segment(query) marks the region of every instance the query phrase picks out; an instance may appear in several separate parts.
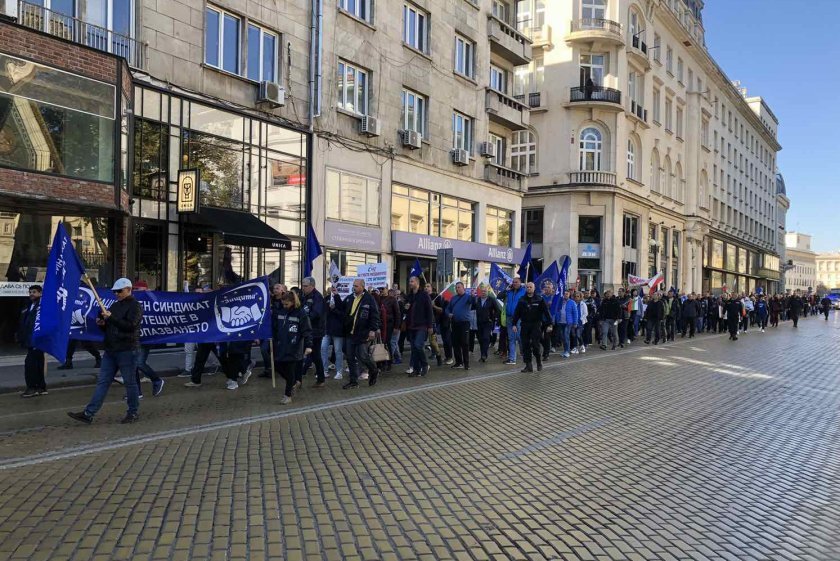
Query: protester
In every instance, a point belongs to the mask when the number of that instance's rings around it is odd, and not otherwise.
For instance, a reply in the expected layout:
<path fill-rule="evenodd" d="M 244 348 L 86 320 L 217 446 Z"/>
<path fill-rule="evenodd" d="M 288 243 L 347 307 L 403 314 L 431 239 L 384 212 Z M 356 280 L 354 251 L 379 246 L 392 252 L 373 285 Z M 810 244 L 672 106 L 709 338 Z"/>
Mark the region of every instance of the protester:
<path fill-rule="evenodd" d="M 159 396 L 163 389 L 165 382 L 148 363 L 148 357 L 152 347 L 141 343 L 136 354 L 136 367 L 135 374 L 138 391 L 138 398 L 143 399 L 141 373 L 146 380 L 152 382 L 152 393 L 153 397 Z M 134 291 L 138 291 L 147 290 L 148 285 L 144 282 L 142 285 L 133 287 Z"/>
<path fill-rule="evenodd" d="M 483 287 L 479 287 L 477 291 L 477 296 L 473 304 L 476 315 L 476 320 L 480 353 L 480 357 L 479 362 L 483 363 L 487 361 L 489 352 L 491 336 L 495 322 L 497 318 L 497 308 L 494 299 L 490 298 L 487 293 L 487 289 Z"/>
<path fill-rule="evenodd" d="M 575 292 L 574 300 L 578 308 L 578 314 L 579 320 L 574 333 L 575 339 L 575 346 L 570 353 L 574 354 L 585 353 L 586 351 L 583 334 L 584 328 L 588 321 L 588 306 L 583 300 L 583 294 L 580 292 Z"/>
<path fill-rule="evenodd" d="M 310 324 L 309 314 L 303 310 L 298 295 L 291 291 L 283 293 L 280 299 L 281 307 L 272 311 L 272 327 L 274 351 L 274 364 L 276 372 L 285 380 L 284 396 L 281 403 L 286 404 L 290 403 L 296 384 L 298 371 L 305 357 L 312 353 L 313 347 L 312 330 Z"/>
<path fill-rule="evenodd" d="M 565 327 L 563 337 L 564 353 L 561 355 L 565 358 L 570 358 L 572 346 L 576 337 L 577 328 L 580 321 L 580 308 L 577 301 L 570 297 L 566 298 L 566 294 L 572 294 L 566 290 L 564 297 L 563 313 L 565 317 Z"/>
<path fill-rule="evenodd" d="M 43 351 L 33 346 L 33 333 L 42 295 L 42 287 L 38 285 L 31 285 L 28 290 L 30 302 L 21 313 L 19 322 L 18 341 L 22 348 L 27 350 L 24 365 L 24 369 L 26 388 L 20 397 L 29 398 L 48 394 L 45 378 L 45 356 Z"/>
<path fill-rule="evenodd" d="M 826 293 L 820 302 L 821 306 L 821 311 L 824 315 L 827 322 L 828 320 L 832 302 Z"/>
<path fill-rule="evenodd" d="M 664 326 L 664 319 L 665 307 L 663 302 L 659 293 L 654 293 L 646 309 L 645 316 L 646 327 L 645 344 L 649 344 L 653 335 L 654 341 L 654 345 L 658 345 L 661 339 L 664 342 L 666 338 Z"/>
<path fill-rule="evenodd" d="M 320 349 L 322 364 L 329 364 L 330 347 L 335 355 L 335 380 L 342 380 L 344 367 L 344 348 L 345 342 L 344 331 L 346 312 L 344 302 L 339 294 L 335 285 L 330 288 L 330 294 L 327 298 L 325 332 Z"/>
<path fill-rule="evenodd" d="M 794 328 L 798 328 L 798 324 L 799 318 L 804 306 L 804 303 L 800 295 L 798 289 L 790 298 L 788 304 L 790 319 L 792 320 Z"/>
<path fill-rule="evenodd" d="M 311 329 L 311 347 L 320 351 L 324 334 L 324 301 L 323 297 L 316 287 L 316 280 L 310 276 L 302 280 L 302 291 L 301 307 L 309 318 Z M 310 362 L 314 364 L 315 368 L 316 381 L 313 387 L 322 388 L 325 384 L 325 365 L 320 352 L 309 353 L 301 364 L 301 374 L 306 371 Z"/>
<path fill-rule="evenodd" d="M 360 374 L 360 364 L 367 368 L 369 376 L 368 381 L 370 386 L 376 385 L 379 372 L 377 366 L 369 356 L 369 346 L 374 341 L 376 333 L 380 327 L 380 317 L 379 310 L 372 296 L 365 289 L 365 281 L 358 278 L 353 281 L 353 293 L 349 298 L 346 306 L 347 312 L 347 323 L 345 327 L 345 336 L 347 340 L 347 358 L 350 370 L 350 379 L 342 388 L 349 389 L 357 388 Z"/>
<path fill-rule="evenodd" d="M 729 294 L 725 308 L 725 312 L 728 329 L 730 335 L 729 340 L 735 341 L 739 340 L 737 336 L 742 314 L 744 309 L 741 301 L 735 294 Z"/>
<path fill-rule="evenodd" d="M 611 290 L 607 290 L 604 294 L 604 298 L 601 303 L 600 309 L 601 325 L 601 332 L 600 347 L 603 351 L 607 349 L 607 343 L 608 339 L 612 339 L 612 350 L 614 350 L 619 341 L 618 337 L 617 326 L 622 317 L 622 313 L 619 301 L 613 294 Z"/>
<path fill-rule="evenodd" d="M 262 378 L 271 378 L 271 356 L 270 339 L 259 340 L 260 351 L 263 363 L 263 372 L 258 376 Z M 288 291 L 286 285 L 280 283 L 276 283 L 272 285 L 271 296 L 271 313 L 278 311 L 281 306 L 280 299 L 283 294 Z"/>
<path fill-rule="evenodd" d="M 77 347 L 80 346 L 92 356 L 93 356 L 95 361 L 94 368 L 98 369 L 101 365 L 101 354 L 92 341 L 84 341 L 76 339 L 70 339 L 68 344 L 65 362 L 56 369 L 59 370 L 72 370 L 74 366 L 73 364 L 73 360 Z"/>
<path fill-rule="evenodd" d="M 756 316 L 760 330 L 760 332 L 764 333 L 767 326 L 767 322 L 769 313 L 769 308 L 763 294 L 760 294 L 755 304 L 755 310 Z"/>
<path fill-rule="evenodd" d="M 682 317 L 683 321 L 681 333 L 681 337 L 685 338 L 687 331 L 690 338 L 694 338 L 696 329 L 696 321 L 700 313 L 700 304 L 695 298 L 695 293 L 690 293 L 683 305 L 682 312 Z"/>
<path fill-rule="evenodd" d="M 138 389 L 135 376 L 136 363 L 135 354 L 139 347 L 140 326 L 143 314 L 142 307 L 132 295 L 132 282 L 126 278 L 120 278 L 114 283 L 112 290 L 117 300 L 110 308 L 101 310 L 96 322 L 104 332 L 104 354 L 95 392 L 91 401 L 82 412 L 68 412 L 71 418 L 89 424 L 100 409 L 118 370 L 124 378 L 127 395 L 128 412 L 122 420 L 123 424 L 136 422 L 139 418 L 138 411 L 139 406 Z"/>
<path fill-rule="evenodd" d="M 456 294 L 447 304 L 445 312 L 452 325 L 454 362 L 450 368 L 469 370 L 469 347 L 470 315 L 473 305 L 473 298 L 466 293 L 463 282 L 458 281 L 455 285 Z"/>
<path fill-rule="evenodd" d="M 389 353 L 390 359 L 386 367 L 389 372 L 392 364 L 401 364 L 401 356 L 398 345 L 402 320 L 402 313 L 395 289 L 389 289 L 383 301 L 383 305 L 385 310 L 384 323 L 386 327 L 383 340 Z"/>
<path fill-rule="evenodd" d="M 537 372 L 542 370 L 541 353 L 540 349 L 542 328 L 551 329 L 552 319 L 548 308 L 543 298 L 535 293 L 535 286 L 533 282 L 527 282 L 525 289 L 525 295 L 519 298 L 512 319 L 512 331 L 515 336 L 521 328 L 522 353 L 525 365 L 521 372 L 533 372 L 532 357 L 536 360 Z"/>
<path fill-rule="evenodd" d="M 508 360 L 504 363 L 507 365 L 516 365 L 516 344 L 518 340 L 517 333 L 516 324 L 513 320 L 516 308 L 520 299 L 524 296 L 526 291 L 521 282 L 520 277 L 514 277 L 510 286 L 504 293 L 505 313 L 507 319 L 506 326 L 508 342 Z"/>
<path fill-rule="evenodd" d="M 428 373 L 429 367 L 425 352 L 425 344 L 428 336 L 433 336 L 433 326 L 434 318 L 431 300 L 426 291 L 420 288 L 419 279 L 415 277 L 410 277 L 407 300 L 405 305 L 406 313 L 406 322 L 411 351 L 409 368 L 406 372 L 411 376 L 424 376 Z"/>

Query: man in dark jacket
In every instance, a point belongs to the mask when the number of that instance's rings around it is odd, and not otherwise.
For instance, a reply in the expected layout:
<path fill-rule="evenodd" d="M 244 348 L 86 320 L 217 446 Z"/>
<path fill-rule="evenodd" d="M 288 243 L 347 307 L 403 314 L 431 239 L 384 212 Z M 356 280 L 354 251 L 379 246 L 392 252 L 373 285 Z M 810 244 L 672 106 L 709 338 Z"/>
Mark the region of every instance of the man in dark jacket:
<path fill-rule="evenodd" d="M 606 290 L 604 295 L 599 312 L 601 321 L 601 338 L 600 347 L 603 351 L 607 349 L 607 344 L 608 336 L 612 336 L 612 350 L 614 350 L 619 342 L 617 325 L 623 317 L 619 300 L 613 294 L 611 290 Z"/>
<path fill-rule="evenodd" d="M 494 299 L 490 298 L 487 294 L 487 289 L 481 286 L 477 291 L 477 295 L 474 302 L 474 308 L 476 312 L 476 319 L 480 352 L 480 362 L 485 363 L 488 357 L 490 340 L 491 336 L 498 312 L 498 309 Z"/>
<path fill-rule="evenodd" d="M 672 289 L 667 296 L 668 302 L 666 305 L 666 309 L 668 309 L 668 313 L 665 319 L 666 323 L 667 340 L 671 341 L 675 341 L 675 334 L 679 326 L 681 311 L 681 301 L 676 291 Z"/>
<path fill-rule="evenodd" d="M 652 334 L 654 337 L 654 344 L 657 346 L 660 340 L 665 340 L 664 325 L 664 307 L 660 293 L 654 293 L 645 313 L 646 325 L 646 329 L 645 344 L 650 344 Z"/>
<path fill-rule="evenodd" d="M 448 317 L 452 326 L 454 363 L 451 368 L 469 370 L 469 345 L 470 315 L 474 301 L 472 296 L 467 294 L 463 283 L 459 281 L 456 285 L 456 293 L 447 304 L 444 312 Z"/>
<path fill-rule="evenodd" d="M 126 278 L 120 278 L 114 283 L 112 290 L 117 300 L 111 307 L 100 312 L 97 323 L 104 332 L 104 352 L 96 388 L 92 399 L 83 411 L 67 413 L 71 418 L 90 424 L 101 407 L 118 369 L 123 377 L 127 395 L 128 412 L 121 422 L 125 424 L 137 421 L 139 402 L 135 373 L 136 364 L 135 353 L 139 349 L 140 327 L 143 315 L 142 306 L 132 295 L 132 282 Z"/>
<path fill-rule="evenodd" d="M 407 372 L 410 376 L 425 376 L 429 368 L 425 352 L 425 344 L 428 336 L 433 336 L 434 314 L 431 299 L 424 289 L 420 288 L 419 279 L 412 276 L 409 280 L 409 290 L 405 306 L 406 312 L 406 326 L 409 333 L 408 337 L 410 342 L 411 353 L 410 358 L 410 366 Z"/>
<path fill-rule="evenodd" d="M 804 302 L 800 295 L 798 290 L 793 296 L 791 296 L 788 304 L 789 312 L 790 319 L 792 320 L 794 329 L 798 327 L 798 321 L 801 314 L 804 306 Z"/>
<path fill-rule="evenodd" d="M 350 371 L 350 379 L 343 389 L 352 389 L 358 387 L 359 370 L 359 362 L 367 368 L 369 376 L 368 381 L 370 387 L 376 384 L 379 372 L 375 362 L 371 358 L 369 354 L 369 348 L 380 328 L 380 316 L 379 309 L 372 295 L 365 290 L 365 280 L 356 278 L 353 283 L 353 293 L 346 301 L 347 321 L 345 328 L 345 335 L 347 339 L 348 362 Z"/>
<path fill-rule="evenodd" d="M 324 331 L 324 298 L 316 287 L 316 280 L 312 277 L 305 277 L 302 281 L 302 299 L 301 303 L 302 309 L 309 317 L 311 328 L 312 348 L 316 351 L 309 354 L 302 363 L 302 369 L 305 373 L 311 361 L 315 365 L 316 382 L 314 387 L 319 388 L 325 386 L 325 366 L 320 352 Z"/>
<path fill-rule="evenodd" d="M 738 340 L 737 334 L 743 311 L 743 305 L 738 297 L 734 294 L 730 294 L 725 305 L 725 311 L 728 330 L 730 335 L 729 340 L 736 341 Z"/>
<path fill-rule="evenodd" d="M 831 307 L 832 301 L 826 294 L 820 301 L 821 306 L 821 310 L 825 317 L 826 322 L 829 318 L 829 314 Z"/>
<path fill-rule="evenodd" d="M 401 355 L 397 345 L 398 333 L 401 328 L 402 318 L 402 313 L 401 306 L 397 297 L 397 292 L 393 289 L 389 289 L 383 300 L 383 307 L 385 311 L 385 335 L 383 340 L 389 352 L 390 359 L 387 364 L 386 370 L 390 371 L 392 364 L 401 364 Z M 395 340 L 395 333 L 397 336 Z"/>
<path fill-rule="evenodd" d="M 334 367 L 336 372 L 334 380 L 343 380 L 345 342 L 344 331 L 346 312 L 344 302 L 339 294 L 335 285 L 333 285 L 326 300 L 325 306 L 326 314 L 325 331 L 320 350 L 315 348 L 315 352 L 320 352 L 322 356 L 322 362 L 325 366 L 329 364 L 331 345 L 335 356 Z"/>
<path fill-rule="evenodd" d="M 535 294 L 535 286 L 534 282 L 528 282 L 525 287 L 525 295 L 521 297 L 517 303 L 514 313 L 512 330 L 515 335 L 520 328 L 522 349 L 525 366 L 521 372 L 533 372 L 532 362 L 532 352 L 537 364 L 537 371 L 541 371 L 542 367 L 540 343 L 542 338 L 543 327 L 548 330 L 552 328 L 552 320 L 550 312 L 542 295 Z"/>
<path fill-rule="evenodd" d="M 701 312 L 699 301 L 695 299 L 695 293 L 690 293 L 682 308 L 682 318 L 683 320 L 681 336 L 683 339 L 686 335 L 687 330 L 689 333 L 689 338 L 694 338 L 696 326 L 696 321 Z"/>
<path fill-rule="evenodd" d="M 24 366 L 26 389 L 22 394 L 22 398 L 29 398 L 41 395 L 47 395 L 47 391 L 44 374 L 45 362 L 44 352 L 33 347 L 32 337 L 42 295 L 42 288 L 36 284 L 29 287 L 29 298 L 30 302 L 22 312 L 19 322 L 18 341 L 22 348 L 27 350 Z"/>

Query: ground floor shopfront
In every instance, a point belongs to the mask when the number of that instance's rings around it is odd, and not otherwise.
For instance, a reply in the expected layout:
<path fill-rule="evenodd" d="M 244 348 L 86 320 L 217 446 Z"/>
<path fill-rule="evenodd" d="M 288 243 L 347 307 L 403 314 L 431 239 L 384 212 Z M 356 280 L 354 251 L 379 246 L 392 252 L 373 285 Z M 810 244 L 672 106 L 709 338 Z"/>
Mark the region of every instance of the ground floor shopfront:
<path fill-rule="evenodd" d="M 762 249 L 748 246 L 720 233 L 711 232 L 703 238 L 703 291 L 718 294 L 730 292 L 756 293 L 759 289 L 767 294 L 775 294 L 780 292 L 780 264 L 778 255 Z"/>

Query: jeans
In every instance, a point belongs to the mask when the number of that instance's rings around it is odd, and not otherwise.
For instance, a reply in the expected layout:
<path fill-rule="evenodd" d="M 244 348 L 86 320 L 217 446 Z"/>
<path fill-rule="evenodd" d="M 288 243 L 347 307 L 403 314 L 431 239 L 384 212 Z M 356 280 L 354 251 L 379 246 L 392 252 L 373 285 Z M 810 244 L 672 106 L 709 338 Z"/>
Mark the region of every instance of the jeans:
<path fill-rule="evenodd" d="M 469 321 L 457 322 L 453 322 L 453 349 L 455 364 L 460 365 L 469 366 Z"/>
<path fill-rule="evenodd" d="M 151 349 L 148 345 L 141 345 L 140 348 L 136 353 L 136 363 L 138 386 L 139 388 L 139 379 L 141 373 L 149 378 L 153 383 L 161 379 L 152 368 L 146 363 Z"/>
<path fill-rule="evenodd" d="M 402 332 L 394 330 L 392 334 L 389 342 L 392 359 L 394 361 L 402 361 L 402 355 L 400 351 L 398 341 Z"/>
<path fill-rule="evenodd" d="M 427 338 L 427 332 L 425 329 L 409 330 L 408 338 L 410 342 L 410 367 L 418 374 L 428 368 L 428 363 L 425 352 L 425 345 Z"/>
<path fill-rule="evenodd" d="M 184 343 L 185 363 L 184 367 L 185 371 L 189 372 L 193 369 L 195 361 L 196 351 L 196 343 Z"/>
<path fill-rule="evenodd" d="M 631 341 L 638 337 L 639 337 L 640 329 L 641 313 L 637 311 L 631 312 L 631 320 L 633 328 L 632 332 L 632 336 L 630 337 Z"/>
<path fill-rule="evenodd" d="M 573 327 L 574 343 L 574 347 L 580 347 L 584 345 L 583 340 L 583 334 L 584 326 L 579 324 Z"/>
<path fill-rule="evenodd" d="M 608 339 L 608 335 L 612 335 L 613 339 L 613 347 L 619 342 L 618 336 L 617 327 L 614 320 L 601 320 L 601 346 L 606 347 Z"/>
<path fill-rule="evenodd" d="M 85 407 L 85 414 L 89 417 L 93 417 L 101 408 L 118 369 L 123 378 L 127 396 L 128 408 L 128 415 L 136 415 L 139 407 L 139 396 L 135 373 L 136 368 L 135 351 L 130 350 L 114 352 L 106 350 L 104 353 L 95 391 L 90 403 Z"/>
<path fill-rule="evenodd" d="M 571 326 L 568 324 L 558 324 L 562 331 L 561 335 L 563 344 L 564 354 L 568 354 L 570 352 L 571 342 Z"/>
<path fill-rule="evenodd" d="M 448 360 L 453 358 L 452 340 L 452 331 L 451 322 L 447 321 L 439 324 L 439 329 L 443 342 L 445 359 Z"/>
<path fill-rule="evenodd" d="M 516 344 L 519 339 L 519 335 L 513 332 L 512 318 L 509 318 L 507 327 L 508 343 L 508 360 L 512 362 L 516 362 Z"/>
<path fill-rule="evenodd" d="M 321 340 L 321 346 L 320 350 L 322 362 L 325 365 L 329 364 L 330 349 L 330 345 L 332 345 L 335 355 L 335 360 L 336 372 L 338 373 L 342 372 L 344 361 L 344 346 L 345 342 L 344 337 L 325 335 Z"/>
<path fill-rule="evenodd" d="M 369 351 L 370 342 L 366 340 L 359 342 L 354 341 L 351 339 L 348 343 L 348 361 L 350 372 L 350 383 L 357 383 L 360 371 L 360 364 L 367 368 L 369 374 L 373 378 L 379 371 L 374 361 L 370 358 Z"/>
<path fill-rule="evenodd" d="M 27 390 L 46 390 L 45 376 L 44 374 L 45 356 L 43 351 L 33 348 L 29 348 L 26 355 L 24 366 L 26 386 Z"/>

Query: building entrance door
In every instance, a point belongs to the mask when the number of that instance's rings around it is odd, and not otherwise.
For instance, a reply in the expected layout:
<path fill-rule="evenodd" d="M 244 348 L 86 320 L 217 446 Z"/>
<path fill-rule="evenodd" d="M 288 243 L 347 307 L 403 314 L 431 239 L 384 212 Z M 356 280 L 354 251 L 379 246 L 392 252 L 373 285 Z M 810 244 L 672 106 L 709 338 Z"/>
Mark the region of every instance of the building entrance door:
<path fill-rule="evenodd" d="M 580 281 L 579 290 L 584 291 L 590 291 L 595 289 L 601 292 L 600 281 L 600 271 L 588 270 L 582 270 L 578 272 Z"/>

